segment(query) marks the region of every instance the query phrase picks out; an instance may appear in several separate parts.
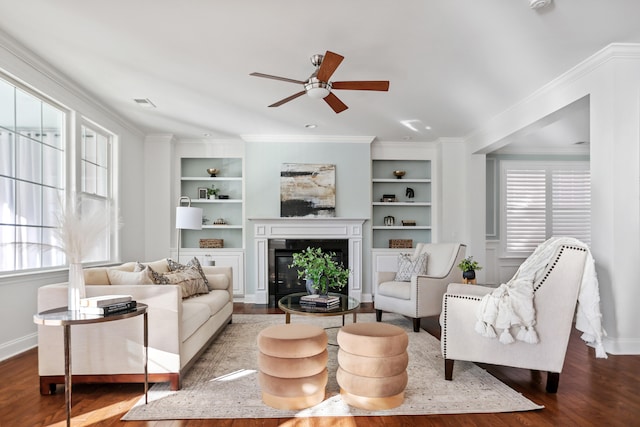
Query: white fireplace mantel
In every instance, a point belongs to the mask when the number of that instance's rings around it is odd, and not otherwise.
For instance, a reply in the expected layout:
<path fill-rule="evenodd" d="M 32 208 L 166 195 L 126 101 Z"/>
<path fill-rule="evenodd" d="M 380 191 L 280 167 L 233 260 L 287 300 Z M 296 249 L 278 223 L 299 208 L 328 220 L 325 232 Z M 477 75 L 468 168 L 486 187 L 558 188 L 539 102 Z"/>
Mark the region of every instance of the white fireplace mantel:
<path fill-rule="evenodd" d="M 256 304 L 269 303 L 268 274 L 268 240 L 273 239 L 343 239 L 348 240 L 348 252 L 349 268 L 351 272 L 348 285 L 349 295 L 360 300 L 362 293 L 362 264 L 363 242 L 363 224 L 368 219 L 354 218 L 253 218 L 249 219 L 254 225 L 254 245 L 256 253 L 256 270 L 257 275 Z"/>

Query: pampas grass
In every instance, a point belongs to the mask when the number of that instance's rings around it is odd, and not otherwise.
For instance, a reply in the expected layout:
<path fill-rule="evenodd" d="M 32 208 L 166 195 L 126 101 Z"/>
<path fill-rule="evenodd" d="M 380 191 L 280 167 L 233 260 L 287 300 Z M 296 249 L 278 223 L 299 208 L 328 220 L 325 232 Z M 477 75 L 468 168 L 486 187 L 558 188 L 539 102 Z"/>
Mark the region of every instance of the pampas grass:
<path fill-rule="evenodd" d="M 100 238 L 105 238 L 104 233 L 109 230 L 111 210 L 107 209 L 102 209 L 98 206 L 93 206 L 89 203 L 78 202 L 76 203 L 68 203 L 60 209 L 56 216 L 58 224 L 58 227 L 54 233 L 59 243 L 55 246 L 65 252 L 68 264 L 81 263 L 85 257 L 91 253 L 96 241 Z"/>

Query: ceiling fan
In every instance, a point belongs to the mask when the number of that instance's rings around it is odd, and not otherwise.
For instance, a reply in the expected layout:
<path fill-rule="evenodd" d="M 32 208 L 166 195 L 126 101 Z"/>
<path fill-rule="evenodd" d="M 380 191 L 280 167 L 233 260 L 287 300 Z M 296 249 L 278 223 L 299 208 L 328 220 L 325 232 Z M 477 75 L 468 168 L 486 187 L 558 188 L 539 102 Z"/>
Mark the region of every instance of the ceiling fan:
<path fill-rule="evenodd" d="M 252 76 L 260 77 L 294 83 L 303 85 L 305 89 L 268 106 L 271 107 L 277 107 L 306 94 L 313 98 L 318 99 L 322 98 L 337 114 L 349 108 L 339 98 L 332 93 L 332 89 L 339 90 L 357 90 L 388 91 L 389 87 L 389 81 L 350 81 L 334 82 L 328 81 L 345 57 L 330 51 L 326 51 L 325 55 L 317 54 L 310 57 L 312 64 L 317 68 L 306 81 L 292 79 L 255 72 L 250 74 Z"/>

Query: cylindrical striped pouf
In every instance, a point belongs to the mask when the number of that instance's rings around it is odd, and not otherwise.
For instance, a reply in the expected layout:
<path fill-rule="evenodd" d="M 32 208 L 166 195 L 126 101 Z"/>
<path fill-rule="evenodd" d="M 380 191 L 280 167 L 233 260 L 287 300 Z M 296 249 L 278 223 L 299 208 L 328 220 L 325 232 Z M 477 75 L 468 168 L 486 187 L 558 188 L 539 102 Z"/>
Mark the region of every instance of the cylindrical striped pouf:
<path fill-rule="evenodd" d="M 328 358 L 327 345 L 328 338 L 325 331 L 320 327 L 307 324 L 282 324 L 268 327 L 260 332 L 257 339 L 258 349 L 259 382 L 262 393 L 262 399 L 265 404 L 278 409 L 296 410 L 310 407 L 320 403 L 324 400 L 328 376 L 326 367 Z"/>
<path fill-rule="evenodd" d="M 337 379 L 341 392 L 342 398 L 350 405 L 369 410 L 379 410 L 390 409 L 401 405 L 404 400 L 404 391 L 408 381 L 406 369 L 408 365 L 408 336 L 402 328 L 393 325 L 377 323 L 357 323 L 343 326 L 338 333 L 337 340 L 339 345 Z"/>

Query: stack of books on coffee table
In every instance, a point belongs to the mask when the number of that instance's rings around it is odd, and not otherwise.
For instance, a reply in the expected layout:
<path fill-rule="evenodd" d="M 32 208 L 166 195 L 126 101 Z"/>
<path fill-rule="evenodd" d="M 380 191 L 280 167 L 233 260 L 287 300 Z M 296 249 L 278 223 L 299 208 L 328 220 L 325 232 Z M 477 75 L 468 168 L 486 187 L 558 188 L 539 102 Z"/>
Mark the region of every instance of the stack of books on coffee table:
<path fill-rule="evenodd" d="M 107 295 L 103 296 L 99 296 L 80 299 L 80 313 L 103 315 L 118 313 L 136 308 L 137 304 L 133 299 L 131 295 Z"/>
<path fill-rule="evenodd" d="M 315 294 L 316 295 L 305 295 L 300 298 L 300 305 L 303 307 L 315 308 L 324 309 L 329 309 L 336 308 L 340 306 L 340 298 L 337 296 L 323 296 Z"/>

